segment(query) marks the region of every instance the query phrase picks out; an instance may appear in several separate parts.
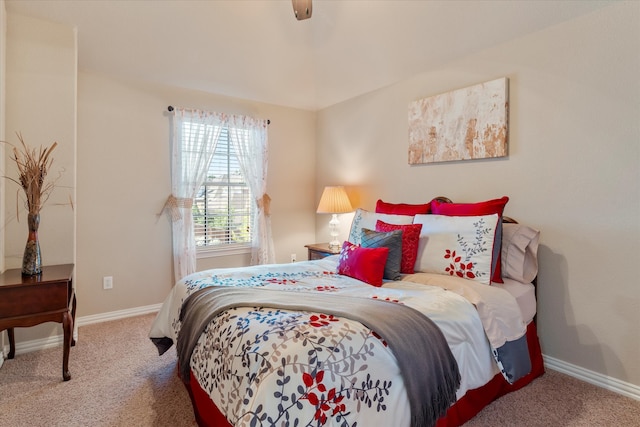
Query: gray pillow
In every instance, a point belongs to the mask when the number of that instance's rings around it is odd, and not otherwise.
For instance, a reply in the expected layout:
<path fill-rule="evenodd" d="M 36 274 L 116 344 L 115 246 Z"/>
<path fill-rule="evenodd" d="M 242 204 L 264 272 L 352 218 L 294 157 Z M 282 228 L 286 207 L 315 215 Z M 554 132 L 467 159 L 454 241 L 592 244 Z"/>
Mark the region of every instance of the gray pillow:
<path fill-rule="evenodd" d="M 401 276 L 402 242 L 402 230 L 396 230 L 389 232 L 379 232 L 362 227 L 361 236 L 361 246 L 365 248 L 371 248 L 388 247 L 389 251 L 384 270 L 384 279 L 391 280 L 399 280 Z"/>

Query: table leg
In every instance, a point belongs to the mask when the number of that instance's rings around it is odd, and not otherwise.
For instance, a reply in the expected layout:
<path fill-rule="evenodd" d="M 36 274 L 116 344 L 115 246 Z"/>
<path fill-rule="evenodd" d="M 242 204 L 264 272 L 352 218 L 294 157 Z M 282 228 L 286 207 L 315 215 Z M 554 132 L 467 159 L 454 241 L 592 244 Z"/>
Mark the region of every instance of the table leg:
<path fill-rule="evenodd" d="M 70 348 L 72 340 L 73 334 L 73 320 L 71 316 L 68 311 L 63 314 L 63 328 L 64 332 L 63 351 L 63 380 L 67 381 L 71 379 L 71 376 L 68 367 Z"/>
<path fill-rule="evenodd" d="M 8 354 L 8 359 L 13 359 L 15 355 L 15 342 L 14 329 L 12 328 L 8 328 L 7 330 L 9 342 L 10 344 L 10 350 Z"/>
<path fill-rule="evenodd" d="M 77 303 L 75 291 L 73 295 L 72 315 L 72 333 L 71 346 L 75 346 L 76 345 L 76 341 L 73 337 L 73 325 L 75 325 Z"/>

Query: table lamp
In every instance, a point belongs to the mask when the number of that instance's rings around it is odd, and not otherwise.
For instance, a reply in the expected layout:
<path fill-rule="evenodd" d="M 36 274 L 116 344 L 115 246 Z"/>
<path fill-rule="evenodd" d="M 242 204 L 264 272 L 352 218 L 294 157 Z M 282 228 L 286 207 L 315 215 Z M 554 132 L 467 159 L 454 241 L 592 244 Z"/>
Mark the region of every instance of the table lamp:
<path fill-rule="evenodd" d="M 346 192 L 343 186 L 328 186 L 324 188 L 317 210 L 317 213 L 332 213 L 332 218 L 329 223 L 331 240 L 329 244 L 330 249 L 335 250 L 339 249 L 341 245 L 340 241 L 338 241 L 339 229 L 339 220 L 336 214 L 352 212 L 353 210 Z"/>

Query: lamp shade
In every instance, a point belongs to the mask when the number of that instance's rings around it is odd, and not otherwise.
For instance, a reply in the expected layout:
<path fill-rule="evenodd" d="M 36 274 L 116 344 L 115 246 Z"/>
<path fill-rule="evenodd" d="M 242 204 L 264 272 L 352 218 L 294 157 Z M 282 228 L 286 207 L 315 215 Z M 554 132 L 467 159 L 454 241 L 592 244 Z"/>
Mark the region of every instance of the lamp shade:
<path fill-rule="evenodd" d="M 317 210 L 317 213 L 329 213 L 334 214 L 352 212 L 353 210 L 346 192 L 343 186 L 328 186 L 324 188 Z"/>

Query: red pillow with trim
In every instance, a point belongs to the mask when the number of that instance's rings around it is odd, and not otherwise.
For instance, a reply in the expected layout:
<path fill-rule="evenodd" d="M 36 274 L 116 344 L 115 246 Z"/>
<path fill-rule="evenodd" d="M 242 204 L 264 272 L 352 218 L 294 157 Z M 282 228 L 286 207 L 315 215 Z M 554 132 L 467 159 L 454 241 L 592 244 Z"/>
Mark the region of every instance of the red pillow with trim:
<path fill-rule="evenodd" d="M 375 212 L 378 213 L 391 214 L 413 216 L 419 214 L 426 214 L 430 213 L 430 203 L 422 204 L 411 204 L 401 203 L 397 204 L 385 202 L 379 199 L 376 204 Z"/>
<path fill-rule="evenodd" d="M 338 274 L 345 275 L 365 282 L 371 285 L 378 287 L 382 285 L 384 270 L 389 251 L 388 247 L 370 248 L 364 248 L 359 245 L 355 245 L 345 240 L 341 250 L 337 270 Z"/>
<path fill-rule="evenodd" d="M 406 274 L 413 274 L 417 257 L 420 233 L 422 228 L 422 224 L 413 224 L 403 225 L 389 224 L 382 221 L 378 220 L 376 224 L 376 231 L 381 232 L 390 232 L 396 230 L 402 230 L 402 248 L 401 273 Z"/>
<path fill-rule="evenodd" d="M 496 229 L 492 256 L 491 281 L 497 283 L 503 283 L 501 267 L 502 231 L 502 217 L 504 209 L 509 199 L 506 195 L 504 197 L 476 203 L 446 203 L 435 200 L 431 200 L 431 213 L 435 214 L 451 216 L 474 216 L 498 214 L 499 218 Z"/>

